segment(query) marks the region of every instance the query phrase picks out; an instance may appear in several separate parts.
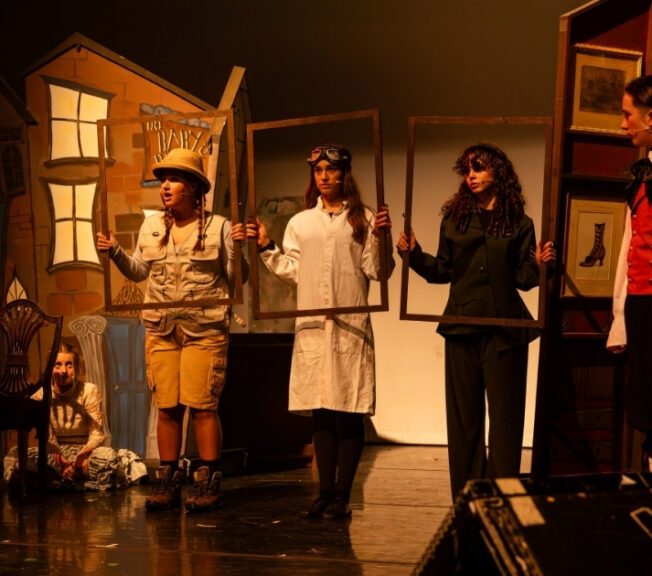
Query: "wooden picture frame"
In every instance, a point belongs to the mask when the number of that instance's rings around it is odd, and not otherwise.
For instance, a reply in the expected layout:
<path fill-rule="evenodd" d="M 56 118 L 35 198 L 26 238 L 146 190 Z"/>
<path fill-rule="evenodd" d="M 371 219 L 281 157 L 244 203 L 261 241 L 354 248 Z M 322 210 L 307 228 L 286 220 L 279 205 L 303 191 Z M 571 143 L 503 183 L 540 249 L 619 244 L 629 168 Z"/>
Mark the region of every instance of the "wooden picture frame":
<path fill-rule="evenodd" d="M 418 127 L 434 126 L 448 128 L 451 137 L 459 132 L 462 126 L 469 128 L 476 132 L 474 139 L 467 141 L 464 147 L 486 140 L 480 137 L 479 133 L 496 128 L 516 131 L 525 129 L 542 131 L 545 140 L 541 164 L 542 180 L 542 194 L 540 240 L 545 243 L 548 239 L 549 225 L 550 180 L 552 151 L 553 123 L 551 117 L 508 117 L 498 116 L 476 117 L 464 116 L 460 117 L 442 116 L 414 116 L 408 118 L 408 141 L 404 232 L 408 235 L 412 227 L 415 177 L 415 156 L 417 151 L 416 132 Z M 536 319 L 521 319 L 456 316 L 408 311 L 408 301 L 410 280 L 409 253 L 403 253 L 402 260 L 400 319 L 405 320 L 490 326 L 533 327 L 544 327 L 546 286 L 547 279 L 546 266 L 540 266 L 539 290 Z M 448 296 L 449 284 L 445 284 L 446 290 L 438 300 L 438 306 L 443 309 Z M 439 139 L 442 148 L 448 148 L 448 136 L 444 134 Z M 461 150 L 456 150 L 451 157 L 453 162 Z M 432 290 L 433 285 L 428 285 L 422 289 Z M 510 148 L 504 151 L 510 156 Z M 454 188 L 447 195 L 451 196 L 454 192 Z M 434 214 L 427 216 L 431 221 Z M 425 190 L 426 195 L 432 190 Z M 514 148 L 519 146 L 515 141 Z"/>
<path fill-rule="evenodd" d="M 574 58 L 574 77 L 570 116 L 570 126 L 571 130 L 623 135 L 620 126 L 622 122 L 622 97 L 626 83 L 641 75 L 642 65 L 642 53 L 637 51 L 611 48 L 586 44 L 576 44 L 572 47 Z"/>
<path fill-rule="evenodd" d="M 614 281 L 617 267 L 620 248 L 625 226 L 626 210 L 626 203 L 624 199 L 593 198 L 572 195 L 567 205 L 566 232 L 564 251 L 564 272 L 562 286 L 562 297 L 612 297 Z"/>
<path fill-rule="evenodd" d="M 293 165 L 293 170 L 306 170 L 301 173 L 302 181 L 301 187 L 297 192 L 302 195 L 305 188 L 304 176 L 310 177 L 310 168 L 305 160 L 314 145 L 326 142 L 338 142 L 351 150 L 353 158 L 353 173 L 357 175 L 360 159 L 359 148 L 351 144 L 348 135 L 343 139 L 337 135 L 339 131 L 346 132 L 345 128 L 351 129 L 352 124 L 359 126 L 360 122 L 366 123 L 371 129 L 368 133 L 371 137 L 358 145 L 365 145 L 372 150 L 371 162 L 375 184 L 375 201 L 378 206 L 370 206 L 375 210 L 384 204 L 384 188 L 380 118 L 379 110 L 375 109 L 247 124 L 248 181 L 249 187 L 248 210 L 248 218 L 254 220 L 257 216 L 258 196 L 266 197 L 257 191 L 264 186 L 257 183 L 256 175 L 257 157 L 257 138 L 261 138 L 271 133 L 287 135 L 287 149 L 292 148 L 303 155 Z M 363 306 L 341 307 L 330 307 L 300 310 L 296 309 L 296 300 L 285 309 L 279 310 L 261 309 L 261 273 L 260 266 L 264 267 L 259 258 L 255 241 L 251 240 L 250 277 L 252 312 L 254 319 L 276 319 L 329 314 L 358 313 L 385 311 L 389 309 L 386 257 L 388 246 L 385 235 L 379 235 L 380 245 L 380 303 Z M 279 182 L 261 178 L 265 186 L 273 189 Z M 316 140 L 314 136 L 310 136 L 315 130 L 320 133 L 328 133 L 329 137 Z M 276 150 L 284 147 L 283 137 L 279 135 Z M 288 150 L 280 150 L 279 161 L 284 159 Z M 280 245 L 283 237 L 272 238 Z M 356 128 L 355 132 L 359 137 L 364 131 Z"/>
<path fill-rule="evenodd" d="M 151 172 L 151 166 L 169 150 L 180 145 L 199 151 L 203 158 L 206 175 L 213 185 L 209 193 L 213 201 L 207 208 L 210 212 L 218 197 L 228 198 L 230 220 L 234 224 L 239 221 L 239 193 L 231 194 L 230 191 L 238 191 L 234 113 L 230 109 L 159 115 L 147 115 L 99 120 L 97 124 L 99 144 L 99 231 L 116 230 L 115 210 L 125 208 L 124 197 L 135 196 L 144 200 L 138 204 L 141 214 L 126 214 L 141 222 L 147 212 L 161 209 L 158 182 Z M 193 308 L 221 305 L 241 304 L 243 300 L 241 249 L 238 242 L 234 242 L 234 295 L 227 298 L 207 298 L 190 301 L 153 302 L 149 303 L 131 301 L 122 303 L 120 293 L 114 295 L 113 286 L 120 278 L 123 284 L 128 282 L 106 254 L 101 254 L 104 273 L 105 308 L 107 312 L 132 311 L 186 307 Z M 135 245 L 137 229 L 133 229 L 131 246 Z M 167 131 L 163 136 L 156 131 Z M 178 132 L 171 136 L 176 127 Z M 105 149 L 109 151 L 106 158 Z"/>

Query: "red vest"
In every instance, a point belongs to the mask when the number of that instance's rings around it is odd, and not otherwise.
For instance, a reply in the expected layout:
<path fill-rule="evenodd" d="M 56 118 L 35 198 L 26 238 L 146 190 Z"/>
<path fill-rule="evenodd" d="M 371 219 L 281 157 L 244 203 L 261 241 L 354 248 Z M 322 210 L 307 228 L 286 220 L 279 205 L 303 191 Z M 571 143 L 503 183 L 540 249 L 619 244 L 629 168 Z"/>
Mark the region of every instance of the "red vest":
<path fill-rule="evenodd" d="M 652 295 L 652 207 L 645 195 L 645 182 L 639 189 L 633 204 L 631 221 L 632 235 L 627 256 L 628 274 L 628 283 L 627 288 L 628 294 L 647 295 Z"/>

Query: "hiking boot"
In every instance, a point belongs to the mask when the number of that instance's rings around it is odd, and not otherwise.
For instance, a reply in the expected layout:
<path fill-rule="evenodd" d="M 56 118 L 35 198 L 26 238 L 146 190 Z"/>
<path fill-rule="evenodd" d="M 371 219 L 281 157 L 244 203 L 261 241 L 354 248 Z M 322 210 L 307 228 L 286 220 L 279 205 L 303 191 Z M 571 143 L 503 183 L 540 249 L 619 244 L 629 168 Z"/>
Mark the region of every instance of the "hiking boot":
<path fill-rule="evenodd" d="M 151 495 L 146 498 L 145 505 L 147 510 L 168 510 L 180 507 L 181 495 L 181 488 L 183 476 L 181 470 L 176 470 L 172 475 L 170 466 L 160 466 L 156 471 L 156 482 L 153 488 Z"/>
<path fill-rule="evenodd" d="M 188 512 L 198 512 L 212 510 L 219 506 L 220 496 L 221 472 L 217 471 L 209 478 L 210 472 L 208 466 L 201 466 L 194 472 L 193 476 L 194 480 L 191 492 L 186 501 L 185 507 Z"/>

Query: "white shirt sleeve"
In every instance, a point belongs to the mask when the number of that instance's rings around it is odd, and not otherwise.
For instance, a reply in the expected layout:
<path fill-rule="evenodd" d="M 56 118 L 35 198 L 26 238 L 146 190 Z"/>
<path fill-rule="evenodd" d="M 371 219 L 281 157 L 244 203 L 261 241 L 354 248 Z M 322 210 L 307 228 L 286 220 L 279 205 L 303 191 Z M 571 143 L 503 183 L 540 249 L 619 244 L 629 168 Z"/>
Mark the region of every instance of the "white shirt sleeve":
<path fill-rule="evenodd" d="M 287 283 L 291 285 L 296 285 L 298 281 L 299 267 L 300 245 L 295 223 L 292 219 L 287 224 L 283 240 L 283 251 L 277 246 L 260 253 L 261 258 L 266 267 L 274 274 Z"/>
<path fill-rule="evenodd" d="M 612 308 L 613 319 L 606 345 L 609 348 L 619 346 L 625 346 L 627 342 L 624 311 L 627 294 L 627 256 L 632 235 L 631 222 L 631 210 L 627 206 L 625 227 L 618 260 L 614 284 L 614 290 Z"/>

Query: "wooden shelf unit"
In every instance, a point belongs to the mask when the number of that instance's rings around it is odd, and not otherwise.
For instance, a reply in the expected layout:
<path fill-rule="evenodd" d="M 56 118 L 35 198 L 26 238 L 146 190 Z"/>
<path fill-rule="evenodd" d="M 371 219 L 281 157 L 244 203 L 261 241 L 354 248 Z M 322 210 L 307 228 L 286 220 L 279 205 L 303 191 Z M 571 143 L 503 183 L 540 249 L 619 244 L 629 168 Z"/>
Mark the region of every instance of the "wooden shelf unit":
<path fill-rule="evenodd" d="M 604 346 L 611 321 L 611 297 L 562 296 L 569 231 L 569 207 L 571 197 L 624 200 L 624 187 L 631 179 L 629 168 L 639 155 L 627 137 L 621 134 L 579 130 L 570 127 L 573 101 L 575 45 L 582 44 L 642 52 L 642 73 L 649 73 L 651 33 L 650 13 L 652 0 L 596 0 L 560 17 L 549 222 L 549 237 L 554 238 L 558 249 L 559 275 L 548 285 L 545 329 L 541 342 L 532 467 L 534 476 L 620 471 L 637 467 L 632 461 L 631 432 L 624 421 L 623 392 L 626 376 L 624 355 L 609 353 Z"/>

